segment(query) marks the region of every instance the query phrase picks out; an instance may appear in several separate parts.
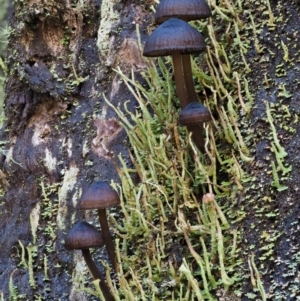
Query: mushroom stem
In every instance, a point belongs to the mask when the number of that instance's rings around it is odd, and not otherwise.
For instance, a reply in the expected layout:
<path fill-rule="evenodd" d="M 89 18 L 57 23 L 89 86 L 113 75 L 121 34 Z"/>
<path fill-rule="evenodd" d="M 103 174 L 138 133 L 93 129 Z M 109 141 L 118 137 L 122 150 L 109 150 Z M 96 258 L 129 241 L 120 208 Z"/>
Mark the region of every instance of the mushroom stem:
<path fill-rule="evenodd" d="M 187 125 L 188 132 L 191 133 L 191 138 L 198 149 L 203 153 L 205 152 L 205 148 L 204 144 L 205 144 L 203 132 L 201 127 L 199 126 L 203 124 L 194 124 L 192 125 Z"/>
<path fill-rule="evenodd" d="M 189 101 L 190 102 L 199 100 L 198 99 L 193 80 L 191 62 L 191 58 L 189 54 L 183 54 L 182 57 L 183 72 L 185 81 L 185 84 Z"/>
<path fill-rule="evenodd" d="M 82 253 L 86 263 L 94 279 L 100 279 L 100 287 L 104 297 L 105 297 L 105 301 L 114 301 L 112 294 L 111 294 L 107 285 L 104 278 L 95 264 L 90 253 L 89 249 L 82 249 Z"/>
<path fill-rule="evenodd" d="M 198 100 L 196 92 L 193 83 L 192 72 L 190 56 L 189 54 L 185 55 L 180 55 L 182 54 L 178 51 L 172 53 L 175 82 L 177 93 L 180 101 L 180 105 L 182 109 L 187 105 L 192 102 Z M 188 132 L 192 134 L 191 138 L 198 149 L 203 153 L 205 152 L 204 143 L 204 136 L 199 125 L 187 125 Z"/>
<path fill-rule="evenodd" d="M 109 232 L 109 228 L 108 224 L 107 219 L 106 209 L 98 209 L 99 220 L 100 222 L 102 232 L 103 240 L 105 244 L 107 249 L 108 255 L 112 264 L 112 265 L 116 272 L 117 271 L 116 254 L 115 249 L 111 236 Z"/>
<path fill-rule="evenodd" d="M 178 96 L 180 103 L 181 109 L 183 109 L 191 100 L 189 100 L 188 95 L 186 88 L 185 82 L 183 65 L 182 60 L 182 56 L 180 52 L 181 51 L 173 51 L 172 54 L 173 66 L 175 83 Z"/>

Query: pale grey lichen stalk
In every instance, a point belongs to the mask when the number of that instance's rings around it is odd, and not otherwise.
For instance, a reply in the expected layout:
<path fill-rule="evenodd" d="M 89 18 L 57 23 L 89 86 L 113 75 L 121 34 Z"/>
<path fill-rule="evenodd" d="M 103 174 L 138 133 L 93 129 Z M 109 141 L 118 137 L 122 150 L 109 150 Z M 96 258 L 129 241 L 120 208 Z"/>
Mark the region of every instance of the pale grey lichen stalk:
<path fill-rule="evenodd" d="M 119 2 L 118 0 L 103 0 L 101 7 L 101 17 L 100 26 L 98 31 L 98 35 L 97 46 L 99 50 L 101 57 L 105 60 L 104 63 L 107 66 L 111 66 L 113 62 L 113 55 L 111 52 L 111 47 L 114 43 L 114 36 L 108 37 L 111 33 L 111 29 L 118 23 L 120 14 L 116 11 L 114 9 L 115 4 Z"/>

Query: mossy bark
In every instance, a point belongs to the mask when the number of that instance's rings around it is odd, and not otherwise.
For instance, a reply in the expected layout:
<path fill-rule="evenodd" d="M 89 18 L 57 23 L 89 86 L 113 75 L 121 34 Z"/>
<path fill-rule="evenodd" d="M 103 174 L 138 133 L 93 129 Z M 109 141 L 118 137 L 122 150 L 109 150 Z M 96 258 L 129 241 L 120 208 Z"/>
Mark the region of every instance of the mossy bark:
<path fill-rule="evenodd" d="M 3 145 L 0 166 L 0 175 L 2 199 L 0 205 L 0 300 L 70 300 L 93 300 L 77 288 L 85 284 L 82 274 L 87 272 L 80 254 L 67 252 L 64 248 L 63 241 L 66 233 L 73 223 L 83 218 L 91 222 L 97 221 L 93 213 L 77 211 L 76 203 L 82 191 L 95 180 L 119 181 L 115 167 L 111 160 L 112 154 L 121 154 L 130 164 L 125 133 L 120 126 L 114 111 L 104 102 L 103 93 L 114 106 L 129 100 L 129 110 L 134 110 L 136 105 L 133 97 L 112 69 L 119 66 L 127 74 L 133 68 L 139 81 L 139 73 L 145 66 L 138 47 L 136 25 L 139 25 L 142 41 L 152 29 L 152 11 L 150 7 L 155 1 L 74 1 L 15 1 L 10 24 L 12 28 L 6 60 L 8 70 L 5 105 L 6 122 L 1 134 Z M 223 197 L 223 207 L 232 207 L 227 211 L 229 221 L 237 220 L 232 228 L 236 228 L 239 253 L 243 268 L 238 268 L 241 278 L 226 292 L 221 290 L 210 292 L 215 297 L 222 296 L 227 300 L 248 300 L 264 297 L 259 289 L 262 282 L 265 294 L 273 300 L 296 300 L 299 295 L 299 265 L 300 251 L 299 228 L 299 154 L 298 139 L 300 134 L 298 101 L 299 71 L 299 1 L 261 3 L 241 0 L 230 6 L 231 1 L 210 1 L 213 12 L 210 26 L 214 25 L 216 41 L 220 42 L 218 52 L 213 58 L 215 76 L 221 76 L 225 88 L 231 93 L 231 83 L 236 83 L 235 72 L 227 79 L 222 66 L 228 63 L 220 58 L 223 46 L 233 52 L 228 53 L 235 71 L 246 79 L 240 88 L 235 84 L 236 97 L 254 99 L 249 114 L 239 107 L 235 110 L 241 135 L 254 159 L 250 165 L 244 157 L 234 157 L 248 175 L 247 182 L 237 184 L 237 178 L 225 177 L 224 182 L 231 182 L 230 206 Z M 225 134 L 218 141 L 225 153 L 234 148 L 225 138 Z M 204 88 L 208 97 L 219 88 L 214 80 Z M 223 105 L 221 97 L 216 100 L 215 117 L 219 114 L 217 109 Z M 218 175 L 220 185 L 226 172 L 223 168 Z M 234 31 L 234 25 L 240 21 L 242 25 Z M 203 63 L 205 72 L 214 73 Z M 235 46 L 244 50 L 240 53 L 234 51 Z M 266 102 L 271 104 L 267 115 Z M 103 251 L 100 255 L 105 260 L 107 255 Z M 207 41 L 212 49 L 213 42 Z M 207 36 L 210 30 L 204 29 Z"/>
<path fill-rule="evenodd" d="M 140 68 L 142 63 L 141 57 L 137 47 L 136 24 L 140 24 L 142 32 L 149 23 L 150 17 L 149 3 L 137 4 L 132 1 L 119 1 L 109 2 L 104 6 L 102 2 L 95 0 L 79 2 L 59 1 L 44 1 L 15 1 L 10 24 L 12 29 L 7 53 L 6 62 L 9 73 L 7 77 L 5 106 L 6 122 L 1 134 L 1 141 L 5 141 L 2 149 L 1 164 L 1 184 L 0 241 L 1 248 L 0 271 L 0 289 L 5 299 L 20 300 L 37 300 L 39 296 L 46 300 L 87 300 L 83 293 L 75 291 L 74 277 L 80 284 L 82 271 L 88 273 L 82 261 L 77 264 L 77 272 L 73 273 L 73 268 L 79 255 L 64 250 L 64 239 L 66 232 L 75 221 L 85 218 L 91 222 L 95 221 L 91 212 L 83 213 L 76 209 L 76 202 L 82 191 L 95 180 L 118 181 L 116 170 L 110 159 L 112 153 L 122 153 L 126 159 L 125 135 L 117 121 L 115 114 L 104 102 L 102 93 L 114 104 L 132 100 L 128 108 L 133 109 L 135 105 L 133 98 L 116 77 L 112 69 L 118 65 L 128 68 Z M 99 28 L 105 17 L 105 29 L 108 34 L 104 38 L 107 45 L 107 53 L 102 56 L 97 45 Z M 33 257 L 29 258 L 28 249 L 29 245 L 34 245 Z M 118 14 L 118 19 L 110 17 Z M 34 275 L 29 285 L 30 275 Z M 12 297 L 14 287 L 16 297 Z M 109 54 L 110 62 L 106 62 Z"/>

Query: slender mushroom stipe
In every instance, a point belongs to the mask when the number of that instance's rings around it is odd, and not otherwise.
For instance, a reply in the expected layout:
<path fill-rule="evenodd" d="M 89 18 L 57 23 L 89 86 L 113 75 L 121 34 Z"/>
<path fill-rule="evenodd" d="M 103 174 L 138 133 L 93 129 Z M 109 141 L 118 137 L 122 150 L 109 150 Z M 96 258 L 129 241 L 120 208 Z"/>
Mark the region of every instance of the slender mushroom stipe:
<path fill-rule="evenodd" d="M 191 58 L 189 54 L 185 54 L 181 56 L 183 57 L 182 58 L 183 72 L 185 80 L 185 84 L 188 96 L 188 100 L 189 99 L 193 101 L 197 101 L 198 97 L 196 92 L 193 80 L 193 76 L 191 62 Z"/>
<path fill-rule="evenodd" d="M 188 97 L 187 88 L 185 84 L 184 71 L 182 61 L 182 56 L 180 52 L 181 51 L 174 51 L 172 54 L 174 78 L 177 94 L 180 101 L 180 105 L 182 109 L 187 105 L 188 105 L 189 101 Z"/>

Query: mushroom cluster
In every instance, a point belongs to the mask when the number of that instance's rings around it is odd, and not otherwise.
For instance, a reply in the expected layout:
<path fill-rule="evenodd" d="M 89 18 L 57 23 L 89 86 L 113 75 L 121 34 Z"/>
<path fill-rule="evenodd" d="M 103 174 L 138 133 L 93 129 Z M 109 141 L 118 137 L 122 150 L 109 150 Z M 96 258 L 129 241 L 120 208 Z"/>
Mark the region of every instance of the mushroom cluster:
<path fill-rule="evenodd" d="M 120 204 L 119 196 L 115 190 L 106 182 L 99 181 L 94 183 L 84 192 L 79 201 L 78 207 L 82 210 L 97 209 L 101 228 L 100 232 L 93 226 L 84 221 L 77 222 L 67 234 L 65 241 L 65 248 L 68 250 L 80 249 L 87 265 L 94 279 L 100 279 L 100 287 L 106 301 L 112 301 L 114 299 L 106 283 L 104 277 L 99 270 L 93 260 L 89 250 L 91 248 L 101 247 L 106 244 L 107 252 L 112 265 L 115 271 L 117 271 L 117 265 L 115 249 L 109 230 L 106 212 L 106 209 Z"/>
<path fill-rule="evenodd" d="M 174 77 L 176 89 L 182 110 L 179 123 L 181 125 L 185 125 L 192 136 L 192 140 L 200 151 L 204 153 L 204 137 L 200 125 L 211 120 L 210 111 L 199 103 L 193 81 L 190 55 L 205 52 L 206 46 L 203 36 L 193 27 L 186 22 L 211 17 L 211 11 L 205 0 L 161 0 L 156 9 L 155 22 L 159 25 L 146 40 L 143 55 L 149 57 L 167 56 L 172 55 Z M 187 106 L 198 109 L 195 114 L 191 108 L 184 111 Z M 191 122 L 187 116 L 192 113 Z"/>

